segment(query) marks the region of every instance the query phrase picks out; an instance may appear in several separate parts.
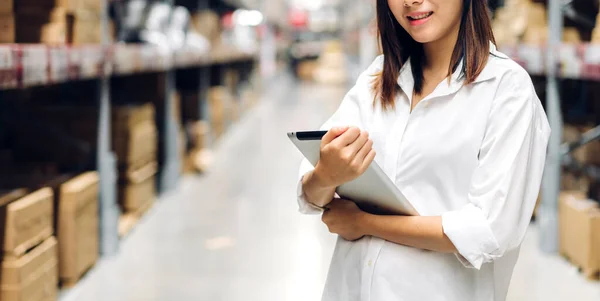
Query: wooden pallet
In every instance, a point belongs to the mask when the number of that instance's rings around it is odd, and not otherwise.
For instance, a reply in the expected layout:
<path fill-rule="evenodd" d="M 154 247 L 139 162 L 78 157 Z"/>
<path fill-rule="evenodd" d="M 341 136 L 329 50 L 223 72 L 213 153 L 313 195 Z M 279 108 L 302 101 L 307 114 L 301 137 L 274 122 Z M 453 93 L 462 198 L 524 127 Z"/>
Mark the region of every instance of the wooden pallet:
<path fill-rule="evenodd" d="M 579 272 L 582 273 L 585 278 L 589 280 L 600 280 L 600 269 L 596 268 L 585 267 L 573 260 L 567 255 L 565 253 L 561 252 L 561 256 L 570 263 L 574 266 L 578 268 Z"/>

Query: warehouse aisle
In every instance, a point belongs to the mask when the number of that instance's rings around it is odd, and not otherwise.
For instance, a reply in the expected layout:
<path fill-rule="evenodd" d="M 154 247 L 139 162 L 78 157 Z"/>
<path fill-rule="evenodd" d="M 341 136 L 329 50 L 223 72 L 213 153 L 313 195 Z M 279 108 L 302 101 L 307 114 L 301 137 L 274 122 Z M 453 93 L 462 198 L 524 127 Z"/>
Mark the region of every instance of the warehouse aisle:
<path fill-rule="evenodd" d="M 334 111 L 347 88 L 295 83 L 290 77 L 280 77 L 265 94 L 259 105 L 251 112 L 223 139 L 216 152 L 214 165 L 207 175 L 185 178 L 178 192 L 164 197 L 160 201 L 123 243 L 117 256 L 104 260 L 86 276 L 80 285 L 64 295 L 63 300 L 108 301 L 172 301 L 202 300 L 219 301 L 300 301 L 319 300 L 335 240 L 321 223 L 319 217 L 298 215 L 294 197 L 297 167 L 301 158 L 284 133 L 289 130 L 312 129 L 317 126 Z M 525 244 L 509 300 L 600 300 L 600 285 L 585 281 L 559 257 L 539 255 L 534 227 Z"/>

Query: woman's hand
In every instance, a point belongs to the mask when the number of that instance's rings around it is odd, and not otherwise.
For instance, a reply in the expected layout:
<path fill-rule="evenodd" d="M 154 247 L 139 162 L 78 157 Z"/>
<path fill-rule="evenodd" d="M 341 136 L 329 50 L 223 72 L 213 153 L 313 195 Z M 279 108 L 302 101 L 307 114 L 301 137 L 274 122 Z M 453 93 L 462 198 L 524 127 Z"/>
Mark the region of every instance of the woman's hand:
<path fill-rule="evenodd" d="M 322 216 L 322 220 L 327 226 L 330 232 L 337 234 L 346 240 L 353 241 L 362 238 L 365 234 L 362 225 L 362 218 L 368 214 L 364 212 L 353 202 L 340 199 L 335 199 L 327 205 L 327 209 Z"/>
<path fill-rule="evenodd" d="M 334 128 L 327 132 L 322 139 L 320 151 L 320 159 L 316 166 L 314 171 L 318 178 L 323 182 L 323 186 L 330 187 L 336 187 L 355 179 L 363 173 L 374 159 L 376 154 L 373 148 L 373 143 L 366 131 L 362 131 L 356 127 L 348 128 Z"/>

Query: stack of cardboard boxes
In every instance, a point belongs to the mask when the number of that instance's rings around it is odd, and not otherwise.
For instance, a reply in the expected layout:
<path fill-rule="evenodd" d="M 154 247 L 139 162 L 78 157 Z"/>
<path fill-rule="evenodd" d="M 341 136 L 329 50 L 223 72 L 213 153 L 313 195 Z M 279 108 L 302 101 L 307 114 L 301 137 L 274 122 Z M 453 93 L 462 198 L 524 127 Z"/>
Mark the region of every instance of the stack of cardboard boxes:
<path fill-rule="evenodd" d="M 96 262 L 99 254 L 98 238 L 98 188 L 99 180 L 96 172 L 87 172 L 77 176 L 66 174 L 58 174 L 55 170 L 43 172 L 32 173 L 30 169 L 3 164 L 9 171 L 4 170 L 0 175 L 0 188 L 15 191 L 15 189 L 23 189 L 23 191 L 44 191 L 50 199 L 50 231 L 55 234 L 57 240 L 59 277 L 63 285 L 70 286 L 76 284 L 79 280 Z M 25 215 L 15 216 L 14 222 L 18 225 L 30 222 L 31 216 Z M 46 198 L 39 198 L 38 202 L 46 204 Z M 13 230 L 7 227 L 3 235 L 9 233 Z M 25 201 L 20 200 L 13 206 L 18 206 Z M 10 211 L 12 204 L 6 207 Z M 48 232 L 44 232 L 44 238 Z M 44 215 L 44 219 L 48 216 Z"/>
<path fill-rule="evenodd" d="M 58 262 L 57 243 L 53 233 L 52 221 L 53 217 L 53 191 L 49 188 L 43 188 L 27 195 L 24 190 L 0 191 L 0 229 L 2 229 L 1 256 L 0 300 L 7 301 L 36 300 L 56 300 L 58 291 Z"/>
<path fill-rule="evenodd" d="M 201 120 L 191 121 L 187 123 L 187 131 L 189 135 L 189 148 L 184 158 L 184 172 L 203 172 L 207 170 L 211 160 L 211 153 L 208 147 L 208 138 L 210 134 L 210 126 L 208 122 Z"/>
<path fill-rule="evenodd" d="M 0 2 L 0 43 L 33 43 L 62 44 L 66 43 L 75 44 L 96 44 L 101 42 L 101 17 L 104 1 L 99 0 L 4 0 Z"/>
<path fill-rule="evenodd" d="M 200 93 L 196 90 L 190 90 L 188 91 L 181 91 L 181 106 L 182 110 L 181 115 L 183 119 L 182 121 L 184 125 L 183 130 L 182 138 L 185 142 L 182 149 L 183 167 L 183 173 L 202 172 L 206 170 L 208 163 L 206 159 L 209 153 L 208 146 L 210 139 L 210 123 L 202 118 L 204 118 L 203 102 L 200 98 Z"/>
<path fill-rule="evenodd" d="M 506 0 L 503 7 L 496 10 L 493 22 L 493 29 L 497 43 L 502 46 L 507 45 L 514 45 L 521 43 L 536 45 L 545 45 L 548 38 L 548 27 L 546 6 L 542 3 L 537 2 L 530 0 Z M 563 30 L 563 41 L 569 43 L 577 43 L 581 42 L 582 38 L 579 30 L 573 27 L 565 27 Z"/>
<path fill-rule="evenodd" d="M 156 194 L 156 179 L 157 167 L 158 135 L 155 120 L 155 108 L 151 103 L 140 105 L 121 105 L 113 108 L 112 143 L 117 158 L 119 170 L 119 194 L 120 204 L 124 213 L 140 217 L 153 205 Z"/>

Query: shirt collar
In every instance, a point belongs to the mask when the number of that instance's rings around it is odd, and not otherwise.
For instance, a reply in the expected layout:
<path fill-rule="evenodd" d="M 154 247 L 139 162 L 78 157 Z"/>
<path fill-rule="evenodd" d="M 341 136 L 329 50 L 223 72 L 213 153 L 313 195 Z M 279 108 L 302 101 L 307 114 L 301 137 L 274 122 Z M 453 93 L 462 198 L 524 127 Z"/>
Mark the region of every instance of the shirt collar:
<path fill-rule="evenodd" d="M 408 59 L 401 69 L 397 82 L 403 91 L 408 94 L 411 93 L 414 87 L 414 79 L 412 75 L 412 69 L 410 59 Z M 450 94 L 455 92 L 462 87 L 464 80 L 462 73 L 463 63 L 462 58 L 452 76 L 449 84 L 448 81 L 444 81 L 443 89 L 443 93 Z M 486 66 L 475 80 L 474 83 L 478 83 L 492 79 L 496 77 L 493 67 L 489 64 L 486 64 Z M 498 51 L 495 45 L 490 41 L 490 53 L 491 55 L 488 61 L 494 56 L 503 58 L 507 57 Z"/>

